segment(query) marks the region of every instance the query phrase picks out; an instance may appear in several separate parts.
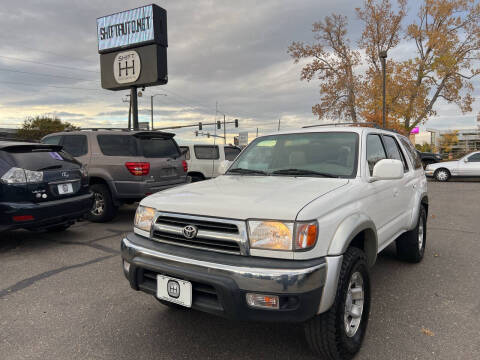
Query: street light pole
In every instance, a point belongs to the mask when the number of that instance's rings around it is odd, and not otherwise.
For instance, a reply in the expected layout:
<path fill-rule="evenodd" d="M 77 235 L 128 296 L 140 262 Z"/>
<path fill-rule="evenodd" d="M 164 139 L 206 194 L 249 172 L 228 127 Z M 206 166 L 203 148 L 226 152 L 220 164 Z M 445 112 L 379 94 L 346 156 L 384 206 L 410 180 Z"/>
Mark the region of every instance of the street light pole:
<path fill-rule="evenodd" d="M 382 102 L 382 127 L 386 129 L 386 65 L 387 51 L 381 51 L 379 54 L 380 59 L 382 67 L 383 85 L 382 93 L 383 97 Z"/>
<path fill-rule="evenodd" d="M 155 129 L 154 128 L 153 115 L 153 98 L 156 96 L 167 96 L 167 94 L 163 94 L 159 93 L 161 94 L 155 94 L 151 95 L 151 130 Z"/>

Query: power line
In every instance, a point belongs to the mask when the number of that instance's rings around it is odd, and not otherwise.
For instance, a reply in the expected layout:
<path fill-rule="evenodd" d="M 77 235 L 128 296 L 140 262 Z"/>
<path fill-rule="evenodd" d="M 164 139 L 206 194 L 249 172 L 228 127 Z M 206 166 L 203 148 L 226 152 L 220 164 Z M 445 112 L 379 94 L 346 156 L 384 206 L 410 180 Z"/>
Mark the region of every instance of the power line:
<path fill-rule="evenodd" d="M 63 68 L 71 70 L 84 71 L 95 73 L 99 73 L 101 72 L 92 70 L 84 69 L 73 67 L 62 65 L 47 63 L 31 60 L 29 60 L 1 55 L 0 54 L 0 58 L 4 58 L 6 59 L 24 62 L 32 63 L 45 66 L 49 66 L 54 67 Z"/>

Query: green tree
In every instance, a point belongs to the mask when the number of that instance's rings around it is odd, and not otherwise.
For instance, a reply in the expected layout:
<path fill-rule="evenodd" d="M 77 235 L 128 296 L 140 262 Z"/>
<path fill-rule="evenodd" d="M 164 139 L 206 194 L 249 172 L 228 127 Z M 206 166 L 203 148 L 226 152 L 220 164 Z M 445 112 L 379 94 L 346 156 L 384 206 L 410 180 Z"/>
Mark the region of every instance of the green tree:
<path fill-rule="evenodd" d="M 49 134 L 69 130 L 78 130 L 79 128 L 75 126 L 68 122 L 62 122 L 59 118 L 55 117 L 43 116 L 36 116 L 34 117 L 30 117 L 26 119 L 17 133 L 17 136 L 22 139 L 32 141 L 39 141 L 43 137 Z"/>

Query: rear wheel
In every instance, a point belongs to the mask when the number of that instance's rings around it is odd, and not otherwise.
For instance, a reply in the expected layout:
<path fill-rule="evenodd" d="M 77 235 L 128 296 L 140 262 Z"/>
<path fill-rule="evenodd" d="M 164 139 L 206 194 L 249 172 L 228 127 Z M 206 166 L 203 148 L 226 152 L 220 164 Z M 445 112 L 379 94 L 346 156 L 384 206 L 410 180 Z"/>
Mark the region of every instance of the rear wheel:
<path fill-rule="evenodd" d="M 441 169 L 436 170 L 434 174 L 434 176 L 437 181 L 444 182 L 448 181 L 451 176 L 450 171 L 444 168 L 439 168 Z"/>
<path fill-rule="evenodd" d="M 359 351 L 365 335 L 368 321 L 370 305 L 370 279 L 365 254 L 358 248 L 350 247 L 344 255 L 334 305 L 327 312 L 317 315 L 305 323 L 305 335 L 310 348 L 323 359 L 339 360 L 352 359 L 355 355 Z"/>
<path fill-rule="evenodd" d="M 88 215 L 88 219 L 93 222 L 106 222 L 111 220 L 116 215 L 117 209 L 113 203 L 111 194 L 107 186 L 103 184 L 94 184 L 90 186 L 90 190 L 94 195 L 94 201 L 91 209 Z"/>
<path fill-rule="evenodd" d="M 205 180 L 205 177 L 201 174 L 194 174 L 190 175 L 191 177 L 191 182 L 194 183 L 192 182 L 197 182 Z"/>
<path fill-rule="evenodd" d="M 418 220 L 417 225 L 414 229 L 403 234 L 396 240 L 397 255 L 401 259 L 409 262 L 416 263 L 420 262 L 423 259 L 425 250 L 426 242 L 426 235 L 427 231 L 426 222 L 427 221 L 425 208 L 421 206 Z"/>

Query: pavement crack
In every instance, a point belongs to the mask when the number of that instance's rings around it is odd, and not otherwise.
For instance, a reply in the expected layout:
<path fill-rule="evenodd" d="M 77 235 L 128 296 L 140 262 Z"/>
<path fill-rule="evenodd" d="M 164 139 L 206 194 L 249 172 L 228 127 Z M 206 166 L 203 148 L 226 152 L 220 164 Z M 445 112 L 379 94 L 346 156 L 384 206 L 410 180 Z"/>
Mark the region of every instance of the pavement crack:
<path fill-rule="evenodd" d="M 30 286 L 39 281 L 60 273 L 65 271 L 90 265 L 116 256 L 117 255 L 108 255 L 90 260 L 89 261 L 73 265 L 66 266 L 59 268 L 47 271 L 36 275 L 22 280 L 11 286 L 7 288 L 0 290 L 0 299 L 6 296 L 14 293 L 24 289 Z"/>

